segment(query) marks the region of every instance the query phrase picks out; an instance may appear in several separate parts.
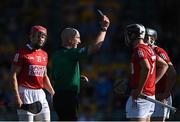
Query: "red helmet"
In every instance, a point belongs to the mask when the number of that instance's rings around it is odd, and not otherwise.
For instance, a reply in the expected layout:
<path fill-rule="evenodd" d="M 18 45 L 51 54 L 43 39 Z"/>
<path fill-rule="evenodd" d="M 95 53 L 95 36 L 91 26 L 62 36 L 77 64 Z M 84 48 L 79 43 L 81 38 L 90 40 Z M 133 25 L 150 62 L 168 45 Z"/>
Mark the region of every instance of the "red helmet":
<path fill-rule="evenodd" d="M 45 27 L 38 25 L 36 25 L 32 27 L 31 30 L 31 34 L 34 34 L 36 32 L 41 32 L 47 35 L 47 29 Z"/>

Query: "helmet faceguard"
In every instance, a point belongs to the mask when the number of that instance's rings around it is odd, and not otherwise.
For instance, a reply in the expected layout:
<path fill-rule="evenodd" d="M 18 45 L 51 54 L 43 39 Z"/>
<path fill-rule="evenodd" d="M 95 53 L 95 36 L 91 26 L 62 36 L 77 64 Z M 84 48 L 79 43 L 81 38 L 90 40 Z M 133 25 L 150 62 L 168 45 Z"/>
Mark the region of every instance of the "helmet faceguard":
<path fill-rule="evenodd" d="M 125 42 L 127 46 L 132 46 L 134 42 L 135 41 L 139 39 L 144 39 L 145 35 L 145 27 L 143 25 L 139 24 L 131 24 L 127 26 L 124 33 L 125 37 Z"/>
<path fill-rule="evenodd" d="M 146 33 L 145 37 L 146 39 L 146 43 L 147 43 L 152 46 L 154 45 L 156 40 L 157 40 L 157 31 L 153 29 L 149 28 L 146 28 Z"/>

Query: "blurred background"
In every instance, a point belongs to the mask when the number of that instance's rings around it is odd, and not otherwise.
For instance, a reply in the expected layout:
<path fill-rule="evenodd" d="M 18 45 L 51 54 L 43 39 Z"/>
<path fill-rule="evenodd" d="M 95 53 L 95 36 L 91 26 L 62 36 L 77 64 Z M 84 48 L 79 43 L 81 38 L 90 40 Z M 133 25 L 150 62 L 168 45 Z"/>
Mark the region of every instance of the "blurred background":
<path fill-rule="evenodd" d="M 14 108 L 8 106 L 5 104 L 12 100 L 12 95 L 10 88 L 11 81 L 9 80 L 9 76 L 12 58 L 16 50 L 23 46 L 27 41 L 29 37 L 29 33 L 31 26 L 39 24 L 48 28 L 48 40 L 44 48 L 48 53 L 50 58 L 53 51 L 57 48 L 60 43 L 60 32 L 66 27 L 72 27 L 76 28 L 80 31 L 81 35 L 82 46 L 90 42 L 94 38 L 98 31 L 98 24 L 96 12 L 97 8 L 101 10 L 110 18 L 111 22 L 104 44 L 99 52 L 89 57 L 89 59 L 81 62 L 81 72 L 88 77 L 90 81 L 88 84 L 82 84 L 80 98 L 80 105 L 79 120 L 126 120 L 125 115 L 125 106 L 128 94 L 117 95 L 113 90 L 114 83 L 118 81 L 129 82 L 130 70 L 130 54 L 128 49 L 124 44 L 123 30 L 127 24 L 140 23 L 147 27 L 156 29 L 158 33 L 158 39 L 157 44 L 165 49 L 168 53 L 176 69 L 178 75 L 176 84 L 173 90 L 173 106 L 180 108 L 180 56 L 178 48 L 180 44 L 180 4 L 179 0 L 12 0 L 1 0 L 0 3 L 0 68 L 0 120 L 17 120 L 16 112 Z M 176 113 L 171 115 L 170 120 L 180 120 L 180 109 Z M 52 120 L 57 120 L 57 117 L 52 108 Z M 51 60 L 49 60 L 49 68 L 51 68 Z M 50 98 L 47 93 L 48 99 L 50 103 Z"/>

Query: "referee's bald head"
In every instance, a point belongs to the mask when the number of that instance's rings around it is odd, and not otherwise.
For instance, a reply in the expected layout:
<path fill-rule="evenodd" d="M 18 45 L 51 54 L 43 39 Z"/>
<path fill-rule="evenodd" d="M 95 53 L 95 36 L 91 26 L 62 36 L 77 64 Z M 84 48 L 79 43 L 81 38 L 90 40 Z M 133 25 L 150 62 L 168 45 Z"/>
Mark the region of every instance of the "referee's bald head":
<path fill-rule="evenodd" d="M 69 27 L 67 28 L 66 28 L 62 31 L 61 36 L 62 41 L 64 42 L 68 41 L 72 39 L 79 33 L 77 29 Z"/>

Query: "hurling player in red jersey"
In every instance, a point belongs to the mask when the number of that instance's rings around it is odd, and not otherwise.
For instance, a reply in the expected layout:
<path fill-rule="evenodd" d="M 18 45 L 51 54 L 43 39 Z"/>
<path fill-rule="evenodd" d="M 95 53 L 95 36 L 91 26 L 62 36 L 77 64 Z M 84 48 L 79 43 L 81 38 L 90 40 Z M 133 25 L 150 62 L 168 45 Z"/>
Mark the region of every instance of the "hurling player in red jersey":
<path fill-rule="evenodd" d="M 11 76 L 13 83 L 13 88 L 15 95 L 15 100 L 18 108 L 20 108 L 22 104 L 31 103 L 35 102 L 36 101 L 40 101 L 42 104 L 42 108 L 41 112 L 37 114 L 33 114 L 27 111 L 21 109 L 17 109 L 18 117 L 20 121 L 50 121 L 50 112 L 48 104 L 45 93 L 43 90 L 43 88 L 47 90 L 53 97 L 54 93 L 54 90 L 52 86 L 48 76 L 47 75 L 47 68 L 46 68 L 48 61 L 48 57 L 47 53 L 43 50 L 41 49 L 44 45 L 46 41 L 47 35 L 47 29 L 42 26 L 36 25 L 31 28 L 30 37 L 29 43 L 26 44 L 24 48 L 18 50 L 15 55 L 13 60 L 12 67 L 12 72 Z"/>
<path fill-rule="evenodd" d="M 157 31 L 153 29 L 149 28 L 146 28 L 146 31 L 145 42 L 149 44 L 157 55 L 158 55 L 166 61 L 169 67 L 168 68 L 168 69 L 162 78 L 157 82 L 156 87 L 156 99 L 161 100 L 161 101 L 170 105 L 172 105 L 172 98 L 170 93 L 176 80 L 176 71 L 166 51 L 160 47 L 154 44 L 157 39 Z M 160 121 L 164 121 L 169 118 L 170 110 L 169 110 L 165 107 L 159 106 L 161 105 L 156 104 L 155 106 L 155 110 L 153 114 L 152 115 L 152 120 Z M 157 69 L 158 71 L 158 66 Z"/>
<path fill-rule="evenodd" d="M 145 29 L 143 25 L 139 24 L 131 24 L 126 27 L 125 34 L 125 39 L 126 43 L 129 47 L 133 48 L 132 57 L 132 80 L 129 87 L 130 87 L 132 91 L 130 96 L 126 104 L 126 117 L 130 119 L 130 120 L 139 121 L 150 121 L 150 117 L 152 114 L 154 110 L 155 104 L 151 102 L 141 98 L 138 96 L 142 93 L 154 99 L 155 99 L 155 82 L 159 80 L 164 74 L 166 71 L 168 67 L 167 63 L 160 58 L 161 57 L 156 56 L 151 47 L 144 43 L 145 31 Z M 156 65 L 160 66 L 162 69 L 158 71 L 157 76 L 156 75 Z"/>

